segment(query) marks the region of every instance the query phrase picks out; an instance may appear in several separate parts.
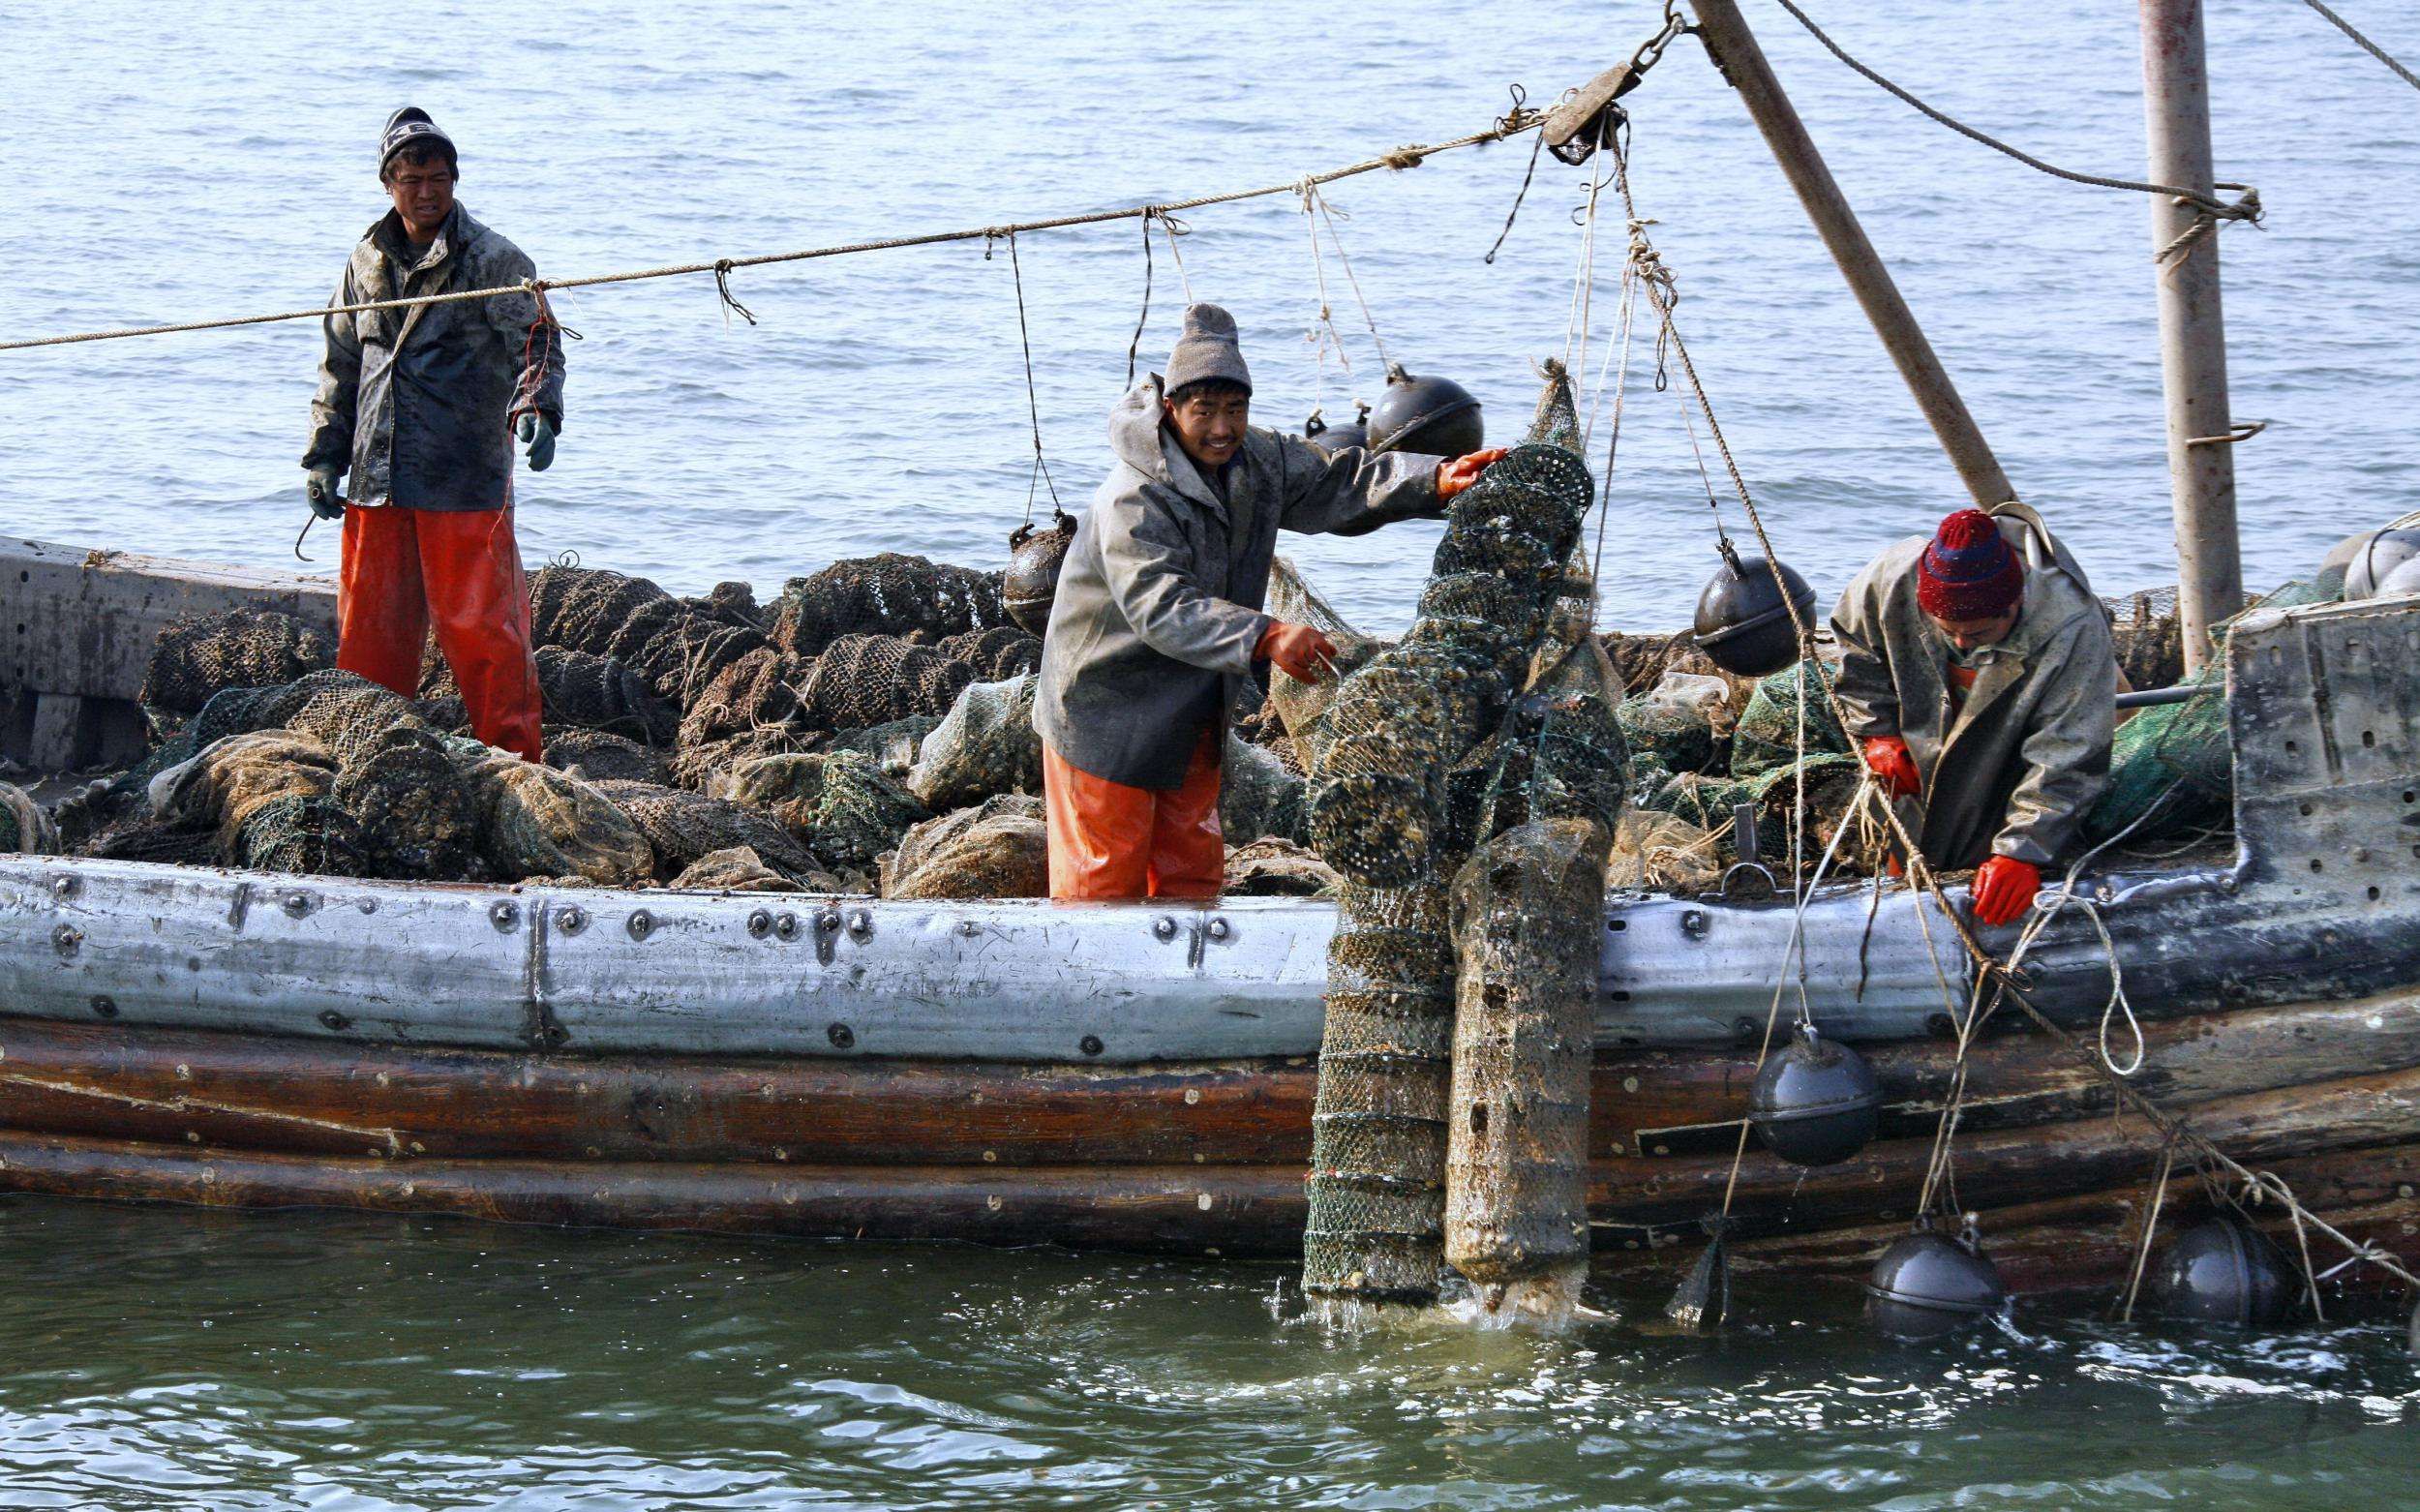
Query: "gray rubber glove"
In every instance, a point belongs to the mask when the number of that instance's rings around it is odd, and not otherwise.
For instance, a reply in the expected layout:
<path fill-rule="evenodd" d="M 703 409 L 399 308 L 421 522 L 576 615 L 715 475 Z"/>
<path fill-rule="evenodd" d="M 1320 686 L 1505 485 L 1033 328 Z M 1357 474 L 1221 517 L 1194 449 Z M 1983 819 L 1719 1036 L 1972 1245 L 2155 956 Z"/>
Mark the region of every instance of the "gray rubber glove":
<path fill-rule="evenodd" d="M 527 445 L 527 460 L 532 471 L 542 471 L 549 468 L 554 458 L 556 446 L 556 429 L 542 414 L 532 411 L 522 414 L 518 427 L 518 436 Z"/>
<path fill-rule="evenodd" d="M 340 483 L 341 473 L 333 469 L 320 468 L 309 470 L 306 483 L 306 497 L 315 515 L 319 519 L 333 521 L 342 519 L 345 511 L 345 501 Z"/>

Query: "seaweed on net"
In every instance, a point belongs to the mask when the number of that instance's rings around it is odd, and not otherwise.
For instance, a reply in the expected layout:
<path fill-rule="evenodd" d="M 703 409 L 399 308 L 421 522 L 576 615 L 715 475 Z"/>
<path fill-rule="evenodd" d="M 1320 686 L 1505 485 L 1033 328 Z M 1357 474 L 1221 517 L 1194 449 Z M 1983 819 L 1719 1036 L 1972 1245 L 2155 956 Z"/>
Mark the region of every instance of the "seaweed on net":
<path fill-rule="evenodd" d="M 910 829 L 933 814 L 882 771 L 873 758 L 853 750 L 762 757 L 738 767 L 718 782 L 714 796 L 769 812 L 824 858 L 840 866 L 866 866 L 887 851 L 893 850 Z"/>
<path fill-rule="evenodd" d="M 702 793 L 710 792 L 732 772 L 751 761 L 771 756 L 802 754 L 823 748 L 822 735 L 794 726 L 765 726 L 740 735 L 702 743 L 684 744 L 675 750 L 668 764 L 672 785 Z"/>
<path fill-rule="evenodd" d="M 152 808 L 162 820 L 186 829 L 216 831 L 223 859 L 239 860 L 238 832 L 253 809 L 273 799 L 284 797 L 327 797 L 335 776 L 334 762 L 323 746 L 307 737 L 281 729 L 235 735 L 213 743 L 162 780 L 153 796 Z"/>
<path fill-rule="evenodd" d="M 772 869 L 751 847 L 736 846 L 711 852 L 688 864 L 665 884 L 672 889 L 685 891 L 800 892 L 806 891 L 801 884 Z"/>
<path fill-rule="evenodd" d="M 484 879 L 482 804 L 477 784 L 454 763 L 442 737 L 425 729 L 394 725 L 339 756 L 339 771 L 329 795 L 356 823 L 374 873 L 402 880 L 464 881 Z M 323 736 L 321 741 L 336 751 L 337 743 Z"/>
<path fill-rule="evenodd" d="M 60 834 L 49 814 L 25 792 L 12 784 L 0 782 L 0 854 L 54 854 L 60 849 Z"/>
<path fill-rule="evenodd" d="M 352 816 L 330 797 L 297 792 L 269 798 L 247 812 L 232 840 L 228 858 L 233 863 L 253 869 L 327 876 L 362 876 L 371 870 L 370 849 Z"/>
<path fill-rule="evenodd" d="M 103 828 L 88 840 L 83 853 L 94 858 L 176 865 L 206 866 L 218 864 L 218 841 L 210 832 L 183 829 L 166 823 L 138 808 Z"/>
<path fill-rule="evenodd" d="M 669 745 L 675 738 L 680 723 L 680 712 L 657 695 L 638 673 L 613 658 L 558 647 L 540 647 L 533 654 L 545 721 L 620 734 L 651 745 Z"/>
<path fill-rule="evenodd" d="M 915 826 L 881 862 L 881 890 L 885 897 L 922 899 L 1043 896 L 1048 892 L 1047 850 L 1042 800 L 1026 795 L 1003 795 Z"/>
<path fill-rule="evenodd" d="M 927 807 L 941 812 L 981 801 L 984 797 L 1007 792 L 1040 793 L 1043 783 L 1042 742 L 1033 723 L 1037 678 L 1027 674 L 1006 681 L 973 682 L 960 693 L 941 721 L 923 737 L 905 786 Z"/>
<path fill-rule="evenodd" d="M 182 616 L 159 632 L 138 702 L 185 714 L 197 713 L 213 695 L 227 688 L 279 685 L 334 664 L 336 648 L 328 637 L 290 615 L 272 610 L 238 607 L 217 613 Z"/>
<path fill-rule="evenodd" d="M 591 784 L 629 817 L 655 852 L 657 876 L 667 880 L 711 852 L 742 845 L 753 849 L 766 862 L 784 875 L 810 886 L 831 880 L 817 858 L 770 816 L 702 793 L 634 782 L 607 781 Z"/>
<path fill-rule="evenodd" d="M 1703 709 L 1688 703 L 1656 697 L 1651 692 L 1621 700 L 1614 714 L 1630 748 L 1650 755 L 1669 771 L 1704 772 L 1714 766 L 1719 747 L 1710 722 Z"/>
<path fill-rule="evenodd" d="M 1804 737 L 1808 754 L 1844 754 L 1851 745 L 1826 694 L 1833 676 L 1831 667 L 1817 658 L 1779 671 L 1759 680 L 1733 732 L 1729 770 L 1735 776 L 1749 777 L 1795 763 L 1799 758 L 1801 688 L 1804 694 Z"/>
<path fill-rule="evenodd" d="M 653 851 L 633 821 L 595 786 L 564 772 L 497 752 L 477 762 L 469 774 L 481 798 L 486 860 L 493 874 L 505 879 L 578 877 L 604 886 L 634 886 L 647 880 L 653 872 Z"/>
<path fill-rule="evenodd" d="M 1002 598 L 1002 574 L 938 563 L 914 556 L 888 553 L 837 561 L 809 576 L 789 580 L 774 609 L 771 639 L 793 656 L 815 657 L 841 637 L 860 635 L 919 636 L 927 643 L 1009 623 Z"/>
<path fill-rule="evenodd" d="M 929 715 L 912 715 L 861 730 L 834 732 L 824 739 L 819 748 L 829 750 L 856 750 L 874 758 L 885 773 L 905 781 L 921 758 L 922 745 L 944 721 Z"/>

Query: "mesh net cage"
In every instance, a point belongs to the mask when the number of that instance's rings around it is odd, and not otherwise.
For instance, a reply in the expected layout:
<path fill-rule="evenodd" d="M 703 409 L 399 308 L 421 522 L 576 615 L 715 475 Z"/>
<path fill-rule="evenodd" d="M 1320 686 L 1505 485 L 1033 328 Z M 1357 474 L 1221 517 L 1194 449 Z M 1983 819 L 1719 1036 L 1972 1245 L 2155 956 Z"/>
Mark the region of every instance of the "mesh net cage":
<path fill-rule="evenodd" d="M 1042 800 L 1026 795 L 1001 795 L 970 807 L 918 825 L 903 836 L 897 849 L 881 860 L 881 892 L 886 898 L 937 899 L 1047 896 L 1048 889 L 1047 846 Z"/>
<path fill-rule="evenodd" d="M 1752 777 L 1798 761 L 1801 712 L 1808 754 L 1846 754 L 1851 747 L 1828 696 L 1834 676 L 1830 664 L 1811 658 L 1759 680 L 1733 732 L 1728 771 L 1736 777 Z"/>
<path fill-rule="evenodd" d="M 2145 689 L 2174 686 L 2184 678 L 2184 645 L 2177 589 L 2171 586 L 2137 591 L 2102 601 L 2111 617 L 2112 639 L 2120 669 L 2133 688 Z"/>
<path fill-rule="evenodd" d="M 350 734 L 329 797 L 354 820 L 374 875 L 403 880 L 450 881 L 487 880 L 482 793 L 477 780 L 454 762 L 443 738 L 424 728 L 396 725 L 361 743 Z M 321 742 L 336 752 L 338 742 L 321 734 Z"/>
<path fill-rule="evenodd" d="M 530 582 L 531 627 L 534 643 L 617 659 L 637 673 L 656 695 L 683 710 L 731 663 L 767 644 L 765 636 L 751 626 L 697 611 L 646 579 L 558 563 L 542 568 Z"/>
<path fill-rule="evenodd" d="M 336 649 L 328 637 L 292 616 L 268 609 L 235 608 L 214 614 L 183 616 L 160 631 L 137 702 L 183 714 L 197 713 L 213 695 L 225 689 L 281 684 L 334 665 Z"/>
<path fill-rule="evenodd" d="M 1033 724 L 1038 678 L 1027 673 L 1006 680 L 973 682 L 961 691 L 940 722 L 923 735 L 905 783 L 918 801 L 935 811 L 950 811 L 1002 793 L 1041 793 L 1043 784 L 1043 742 Z"/>
<path fill-rule="evenodd" d="M 772 817 L 699 792 L 609 779 L 592 785 L 625 813 L 652 848 L 658 877 L 667 881 L 711 853 L 739 846 L 752 849 L 764 862 L 786 877 L 817 890 L 838 891 L 820 861 Z"/>
<path fill-rule="evenodd" d="M 802 721 L 802 707 L 797 685 L 805 669 L 797 659 L 765 646 L 749 652 L 727 665 L 694 699 L 679 721 L 678 741 L 683 748 L 693 748 L 763 728 L 794 726 Z"/>
<path fill-rule="evenodd" d="M 824 647 L 800 691 L 802 721 L 811 729 L 831 731 L 866 728 L 916 714 L 944 715 L 973 677 L 967 664 L 943 656 L 933 649 L 892 635 L 846 635 Z"/>
<path fill-rule="evenodd" d="M 965 664 L 974 682 L 997 682 L 1039 671 L 1042 650 L 1041 638 L 1013 625 L 997 625 L 947 637 L 935 643 L 933 650 L 945 659 Z"/>
<path fill-rule="evenodd" d="M 865 635 L 915 636 L 928 643 L 1010 623 L 1002 599 L 1002 574 L 933 562 L 919 556 L 888 553 L 837 561 L 809 576 L 789 580 L 772 611 L 771 641 L 793 655 L 812 658 L 841 637 Z"/>
<path fill-rule="evenodd" d="M 624 780 L 670 786 L 674 779 L 670 764 L 664 754 L 629 739 L 607 732 L 579 728 L 566 729 L 549 728 L 543 731 L 543 752 L 546 765 L 590 781 Z"/>
<path fill-rule="evenodd" d="M 545 722 L 615 733 L 652 746 L 668 746 L 674 741 L 681 722 L 681 711 L 659 697 L 636 671 L 612 658 L 560 647 L 539 647 L 534 654 Z"/>
<path fill-rule="evenodd" d="M 1549 689 L 1524 713 L 1515 709 L 1549 633 L 1575 634 L 1558 602 L 1594 488 L 1585 463 L 1565 444 L 1578 434 L 1567 376 L 1552 365 L 1530 437 L 1455 499 L 1412 627 L 1399 646 L 1373 650 L 1319 701 L 1294 694 L 1278 679 L 1271 693 L 1309 771 L 1308 813 L 1315 849 L 1340 874 L 1338 929 L 1332 940 L 1304 1239 L 1304 1290 L 1331 1304 L 1432 1300 L 1442 1266 L 1445 1151 L 1455 984 L 1448 882 L 1491 814 L 1534 803 L 1565 774 L 1566 751 L 1548 757 L 1538 737 L 1550 723 L 1585 745 L 1582 725 L 1594 730 L 1599 758 L 1572 763 L 1573 792 L 1596 793 L 1604 754 L 1613 757 L 1613 805 L 1618 807 L 1624 746 L 1612 714 L 1611 665 L 1590 654 L 1599 680 L 1566 711 Z M 1512 710 L 1513 738 L 1497 733 Z M 1473 758 L 1495 737 L 1493 756 Z"/>
<path fill-rule="evenodd" d="M 576 878 L 608 887 L 639 886 L 652 876 L 655 861 L 652 848 L 633 820 L 596 786 L 563 771 L 498 752 L 479 761 L 469 774 L 484 801 L 485 858 L 493 874 L 502 880 Z"/>
<path fill-rule="evenodd" d="M 857 751 L 823 751 L 813 753 L 767 756 L 743 763 L 719 780 L 714 795 L 770 813 L 820 856 L 838 866 L 870 866 L 882 853 L 894 849 L 910 828 L 932 817 L 932 812 L 884 771 L 874 758 Z"/>

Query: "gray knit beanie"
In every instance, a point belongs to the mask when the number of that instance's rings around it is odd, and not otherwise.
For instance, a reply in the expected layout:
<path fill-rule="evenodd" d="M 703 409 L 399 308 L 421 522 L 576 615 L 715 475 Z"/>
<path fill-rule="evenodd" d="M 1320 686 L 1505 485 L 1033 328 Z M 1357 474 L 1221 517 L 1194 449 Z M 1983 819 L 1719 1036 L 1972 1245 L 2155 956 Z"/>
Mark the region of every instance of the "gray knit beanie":
<path fill-rule="evenodd" d="M 1249 371 L 1240 351 L 1238 328 L 1234 319 L 1224 308 L 1207 302 L 1190 305 L 1184 315 L 1182 334 L 1172 349 L 1164 375 L 1165 392 L 1173 394 L 1187 385 L 1206 379 L 1225 379 L 1242 385 L 1248 392 L 1252 386 Z"/>

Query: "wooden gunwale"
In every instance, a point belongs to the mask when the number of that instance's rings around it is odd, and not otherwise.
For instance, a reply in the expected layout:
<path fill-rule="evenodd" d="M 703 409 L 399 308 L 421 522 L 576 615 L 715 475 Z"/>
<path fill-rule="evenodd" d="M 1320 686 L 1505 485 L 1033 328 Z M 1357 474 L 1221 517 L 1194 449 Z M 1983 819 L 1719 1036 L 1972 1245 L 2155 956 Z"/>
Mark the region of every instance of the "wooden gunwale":
<path fill-rule="evenodd" d="M 1298 1164 L 1307 1159 L 1316 1066 L 1306 1059 L 1127 1067 L 741 1057 L 585 1056 L 338 1043 L 226 1032 L 0 1019 L 0 1128 L 85 1136 L 359 1157 L 896 1165 Z M 2140 1087 L 2173 1107 L 2420 1067 L 2420 993 L 2347 1002 L 2202 1014 L 2150 1026 Z M 1642 1191 L 1682 1191 L 1727 1162 L 1755 1065 L 1752 1051 L 1601 1053 L 1595 1069 L 1590 1150 Z M 2099 1116 L 2110 1104 L 2100 1078 L 2033 1035 L 1982 1040 L 1969 1053 L 1967 1137 Z M 1947 1042 L 1901 1042 L 1868 1048 L 1887 1102 L 1878 1160 L 1897 1141 L 1928 1142 L 1955 1054 Z M 2017 1163 L 2033 1133 L 2014 1134 Z"/>

